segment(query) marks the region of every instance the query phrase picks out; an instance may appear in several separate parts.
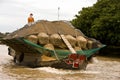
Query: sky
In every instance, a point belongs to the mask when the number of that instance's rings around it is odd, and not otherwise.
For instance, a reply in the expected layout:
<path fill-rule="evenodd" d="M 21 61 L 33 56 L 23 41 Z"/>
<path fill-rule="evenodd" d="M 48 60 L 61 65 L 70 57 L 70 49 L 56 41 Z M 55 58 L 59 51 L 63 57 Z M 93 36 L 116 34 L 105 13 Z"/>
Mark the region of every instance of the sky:
<path fill-rule="evenodd" d="M 0 32 L 4 33 L 7 32 L 12 32 L 22 27 L 26 24 L 27 24 L 27 19 L 30 13 L 33 13 L 33 18 L 34 16 L 35 21 L 40 20 L 48 20 L 50 21 L 59 20 L 57 19 L 62 20 L 70 20 L 74 19 L 76 14 L 78 13 L 78 11 L 82 10 L 83 7 L 87 7 L 91 6 L 97 2 L 97 0 L 0 0 Z M 58 12 L 59 14 L 59 19 L 58 16 Z M 58 9 L 59 7 L 59 11 Z"/>

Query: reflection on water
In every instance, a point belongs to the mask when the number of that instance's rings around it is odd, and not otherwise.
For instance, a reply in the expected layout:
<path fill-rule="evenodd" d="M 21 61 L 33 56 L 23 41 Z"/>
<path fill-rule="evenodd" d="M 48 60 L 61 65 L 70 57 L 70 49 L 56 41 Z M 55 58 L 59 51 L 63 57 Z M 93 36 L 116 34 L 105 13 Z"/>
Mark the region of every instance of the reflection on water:
<path fill-rule="evenodd" d="M 13 63 L 12 59 L 13 58 L 8 55 L 7 54 L 7 47 L 2 45 L 1 47 L 0 45 L 0 80 L 2 79 L 3 80 L 120 80 L 120 59 L 111 58 L 99 57 L 98 58 L 99 62 L 97 63 L 91 64 L 90 63 L 87 67 L 86 71 L 81 71 L 77 70 L 75 71 L 69 70 L 57 69 L 49 67 L 33 68 L 29 68 L 22 66 L 17 65 Z"/>

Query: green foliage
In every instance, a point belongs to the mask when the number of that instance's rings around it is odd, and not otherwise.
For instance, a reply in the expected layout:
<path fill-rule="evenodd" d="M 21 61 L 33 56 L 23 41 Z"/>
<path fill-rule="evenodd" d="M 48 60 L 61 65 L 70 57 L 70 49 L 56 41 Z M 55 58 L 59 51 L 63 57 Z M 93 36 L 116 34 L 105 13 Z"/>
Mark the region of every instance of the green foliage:
<path fill-rule="evenodd" d="M 81 12 L 80 10 L 76 16 L 74 17 L 77 17 L 70 22 L 77 28 L 81 30 L 84 34 L 88 36 L 93 37 L 100 40 L 101 42 L 106 44 L 109 45 L 113 45 L 120 46 L 120 0 L 99 0 L 98 2 L 91 7 L 83 8 Z"/>

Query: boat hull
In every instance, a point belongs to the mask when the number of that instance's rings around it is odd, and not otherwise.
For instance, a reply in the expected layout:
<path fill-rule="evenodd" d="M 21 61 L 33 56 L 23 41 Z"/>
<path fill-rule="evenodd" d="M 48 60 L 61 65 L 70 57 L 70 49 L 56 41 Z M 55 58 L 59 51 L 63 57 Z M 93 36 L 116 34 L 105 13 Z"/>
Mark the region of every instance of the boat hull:
<path fill-rule="evenodd" d="M 103 45 L 101 48 L 98 48 L 89 50 L 81 51 L 77 51 L 77 54 L 74 54 L 67 51 L 66 53 L 64 50 L 51 50 L 43 48 L 43 47 L 36 44 L 34 44 L 25 40 L 22 38 L 14 38 L 12 39 L 5 39 L 1 41 L 8 46 L 9 46 L 8 52 L 9 52 L 8 54 L 14 57 L 13 58 L 13 59 L 16 64 L 22 65 L 30 67 L 42 67 L 46 66 L 58 68 L 69 69 L 86 69 L 86 67 L 88 63 L 89 60 L 87 59 L 90 57 L 97 51 L 104 47 Z M 46 55 L 45 54 L 46 51 L 50 53 L 51 55 L 48 56 Z"/>
<path fill-rule="evenodd" d="M 34 55 L 36 54 L 21 53 L 15 52 L 13 49 L 9 48 L 9 53 L 8 54 L 13 57 L 13 59 L 14 63 L 20 65 L 29 67 L 33 68 L 40 67 L 51 67 L 61 69 L 70 69 L 81 70 L 85 70 L 88 63 L 86 59 L 76 67 L 75 68 L 73 62 L 71 63 L 70 64 L 66 62 L 68 59 L 68 57 L 58 60 L 54 59 L 56 60 L 52 59 L 54 60 L 44 61 L 42 61 L 41 56 L 43 55 L 39 54 Z"/>

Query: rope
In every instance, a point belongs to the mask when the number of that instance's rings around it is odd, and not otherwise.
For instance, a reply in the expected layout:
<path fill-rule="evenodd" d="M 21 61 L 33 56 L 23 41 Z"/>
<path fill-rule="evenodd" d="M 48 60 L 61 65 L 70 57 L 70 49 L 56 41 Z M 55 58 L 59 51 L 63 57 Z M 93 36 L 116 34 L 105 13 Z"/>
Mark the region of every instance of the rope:
<path fill-rule="evenodd" d="M 56 50 L 53 50 L 55 57 L 56 55 L 57 60 L 59 60 L 59 59 L 55 51 Z"/>

